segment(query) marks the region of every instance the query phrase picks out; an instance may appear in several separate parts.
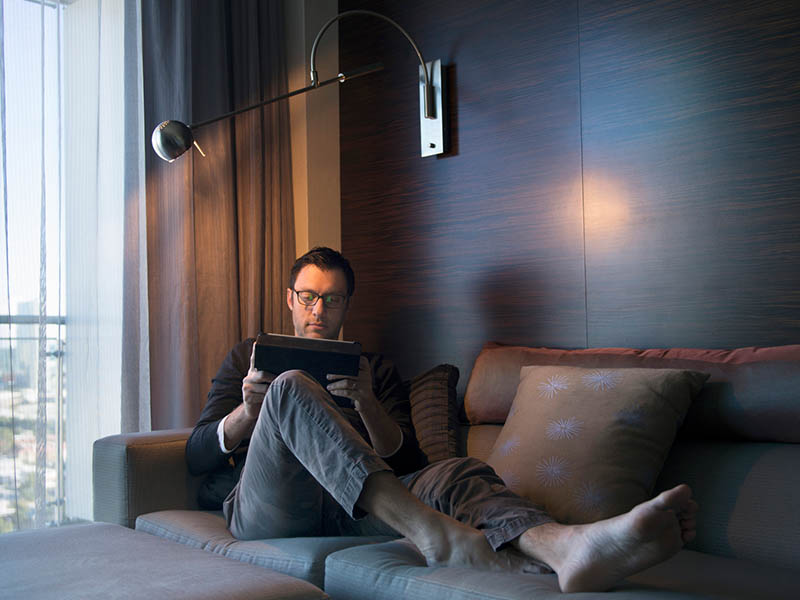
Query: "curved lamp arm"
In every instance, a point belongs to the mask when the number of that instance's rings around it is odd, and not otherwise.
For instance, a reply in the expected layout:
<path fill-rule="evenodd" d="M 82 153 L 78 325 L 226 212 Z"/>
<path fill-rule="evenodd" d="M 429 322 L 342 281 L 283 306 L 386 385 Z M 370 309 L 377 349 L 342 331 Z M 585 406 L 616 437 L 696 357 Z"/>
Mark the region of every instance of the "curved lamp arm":
<path fill-rule="evenodd" d="M 310 69 L 311 87 L 317 87 L 320 85 L 317 72 L 315 66 L 315 56 L 319 42 L 323 35 L 333 23 L 345 17 L 357 15 L 367 15 L 376 17 L 386 21 L 392 25 L 402 33 L 412 46 L 417 55 L 423 70 L 425 82 L 424 107 L 424 112 L 425 118 L 431 119 L 435 119 L 433 98 L 434 93 L 426 65 L 422 55 L 416 44 L 409 34 L 397 23 L 392 19 L 374 11 L 358 9 L 356 10 L 351 10 L 340 13 L 330 19 L 319 31 L 312 45 L 310 60 Z"/>
<path fill-rule="evenodd" d="M 320 82 L 315 86 L 309 86 L 236 110 L 191 125 L 175 120 L 167 120 L 162 122 L 154 128 L 151 137 L 152 147 L 159 157 L 168 162 L 172 162 L 194 145 L 204 158 L 206 156 L 194 138 L 192 130 L 251 110 L 274 102 L 292 97 L 336 82 L 343 83 L 348 80 L 370 74 L 383 69 L 383 65 L 376 63 L 347 73 L 339 73 L 336 77 Z"/>

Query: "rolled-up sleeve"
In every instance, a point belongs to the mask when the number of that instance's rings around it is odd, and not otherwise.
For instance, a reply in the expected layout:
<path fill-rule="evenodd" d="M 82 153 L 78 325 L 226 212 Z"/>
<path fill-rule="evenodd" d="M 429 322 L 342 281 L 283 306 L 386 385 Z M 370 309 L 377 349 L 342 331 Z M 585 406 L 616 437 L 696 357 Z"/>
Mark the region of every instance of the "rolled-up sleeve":
<path fill-rule="evenodd" d="M 228 354 L 213 380 L 206 405 L 187 442 L 186 451 L 186 458 L 189 470 L 194 476 L 214 471 L 227 462 L 229 455 L 224 452 L 219 442 L 218 430 L 221 420 L 242 403 L 242 382 L 247 373 L 254 339 L 250 338 L 236 345 Z"/>

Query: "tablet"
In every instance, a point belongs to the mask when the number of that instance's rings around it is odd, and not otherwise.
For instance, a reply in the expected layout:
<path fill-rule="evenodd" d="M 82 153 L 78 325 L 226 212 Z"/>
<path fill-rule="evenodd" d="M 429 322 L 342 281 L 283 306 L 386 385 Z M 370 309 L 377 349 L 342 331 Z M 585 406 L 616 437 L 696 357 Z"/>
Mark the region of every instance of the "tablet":
<path fill-rule="evenodd" d="M 299 369 L 307 372 L 325 388 L 330 382 L 327 378 L 328 374 L 358 376 L 361 351 L 360 342 L 309 338 L 270 333 L 262 334 L 257 337 L 254 361 L 256 369 L 278 375 L 288 370 Z M 352 406 L 350 399 L 334 396 L 337 403 L 347 406 Z"/>

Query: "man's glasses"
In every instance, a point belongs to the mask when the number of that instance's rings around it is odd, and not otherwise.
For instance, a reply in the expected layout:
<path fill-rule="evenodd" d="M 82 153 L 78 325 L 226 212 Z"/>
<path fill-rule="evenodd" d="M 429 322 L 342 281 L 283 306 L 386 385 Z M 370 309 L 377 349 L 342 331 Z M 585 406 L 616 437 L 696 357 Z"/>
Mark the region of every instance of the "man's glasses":
<path fill-rule="evenodd" d="M 325 307 L 331 309 L 339 309 L 344 307 L 346 303 L 347 297 L 339 294 L 325 294 L 321 295 L 311 291 L 299 291 L 293 289 L 300 303 L 308 307 L 314 306 L 319 298 L 322 298 Z"/>

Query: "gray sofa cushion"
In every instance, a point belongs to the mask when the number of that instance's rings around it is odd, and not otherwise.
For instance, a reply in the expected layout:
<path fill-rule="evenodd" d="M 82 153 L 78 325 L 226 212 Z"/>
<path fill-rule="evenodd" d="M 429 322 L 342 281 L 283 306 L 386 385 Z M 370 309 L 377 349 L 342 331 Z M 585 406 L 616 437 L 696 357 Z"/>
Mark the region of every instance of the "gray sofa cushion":
<path fill-rule="evenodd" d="M 196 548 L 202 549 L 240 561 L 275 570 L 307 581 L 322 588 L 324 581 L 325 558 L 331 553 L 352 546 L 384 542 L 394 538 L 384 536 L 376 537 L 316 537 L 286 538 L 250 541 L 239 541 L 228 531 L 222 512 L 170 510 L 140 515 L 136 521 L 136 529 Z"/>
<path fill-rule="evenodd" d="M 347 598 L 351 600 L 386 600 L 420 598 L 435 598 L 439 600 L 531 600 L 563 599 L 555 575 L 537 575 L 484 572 L 460 568 L 427 568 L 421 554 L 404 539 L 376 545 L 350 548 L 331 554 L 326 561 L 325 590 L 334 598 Z M 800 597 L 800 572 L 766 567 L 746 561 L 725 558 L 684 550 L 668 561 L 628 579 L 610 593 L 582 593 L 580 599 L 609 600 L 614 597 L 650 600 L 667 600 L 712 598 L 750 600 L 795 600 Z"/>
<path fill-rule="evenodd" d="M 321 590 L 307 582 L 273 571 L 245 564 L 112 524 L 93 523 L 3 534 L 0 538 L 0 594 L 3 598 L 46 599 L 137 599 L 146 598 L 171 599 L 175 598 L 243 600 L 250 599 L 300 599 L 314 600 L 328 598 Z"/>

